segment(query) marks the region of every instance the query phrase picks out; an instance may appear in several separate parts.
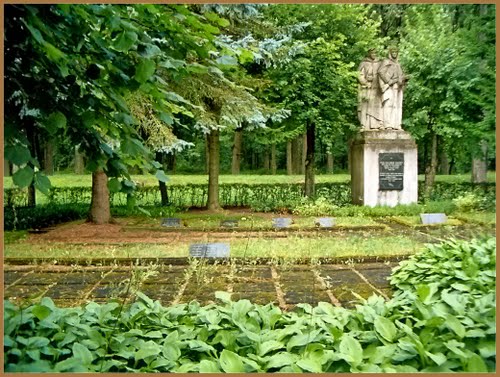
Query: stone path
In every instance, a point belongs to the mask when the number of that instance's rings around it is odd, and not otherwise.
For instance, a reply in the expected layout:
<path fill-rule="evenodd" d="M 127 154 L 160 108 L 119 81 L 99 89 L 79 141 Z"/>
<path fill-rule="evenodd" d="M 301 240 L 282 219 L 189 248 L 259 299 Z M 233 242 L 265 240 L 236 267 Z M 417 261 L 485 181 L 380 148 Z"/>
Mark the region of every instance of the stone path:
<path fill-rule="evenodd" d="M 210 264 L 203 260 L 194 260 L 190 264 L 176 265 L 152 264 L 148 266 L 94 266 L 8 265 L 4 266 L 4 298 L 22 304 L 33 302 L 44 296 L 51 297 L 58 306 L 71 306 L 83 304 L 88 301 L 104 302 L 112 298 L 130 297 L 134 291 L 138 290 L 154 299 L 158 299 L 164 306 L 196 300 L 205 305 L 215 300 L 214 291 L 226 291 L 232 293 L 233 300 L 247 299 L 260 304 L 275 303 L 285 310 L 292 309 L 297 303 L 306 303 L 315 304 L 320 301 L 326 301 L 338 306 L 351 307 L 355 301 L 354 292 L 366 298 L 375 293 L 387 298 L 392 294 L 387 279 L 396 262 L 288 265 L 221 263 Z"/>

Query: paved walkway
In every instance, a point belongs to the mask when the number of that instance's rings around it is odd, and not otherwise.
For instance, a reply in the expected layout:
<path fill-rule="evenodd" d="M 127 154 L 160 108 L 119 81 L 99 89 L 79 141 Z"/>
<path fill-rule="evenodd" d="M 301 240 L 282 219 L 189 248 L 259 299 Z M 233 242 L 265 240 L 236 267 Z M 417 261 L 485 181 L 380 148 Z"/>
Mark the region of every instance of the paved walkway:
<path fill-rule="evenodd" d="M 83 304 L 90 300 L 101 302 L 114 298 L 123 298 L 138 289 L 153 299 L 158 299 L 164 306 L 196 300 L 204 305 L 215 300 L 214 291 L 226 291 L 231 293 L 234 300 L 247 299 L 260 304 L 275 303 L 285 310 L 291 309 L 298 303 L 304 302 L 314 304 L 320 301 L 330 302 L 335 305 L 349 307 L 355 303 L 354 292 L 366 298 L 375 293 L 389 299 L 391 292 L 387 278 L 397 262 L 290 265 L 271 265 L 224 263 L 209 264 L 202 260 L 197 260 L 185 265 L 175 265 L 151 264 L 147 266 L 96 266 L 8 265 L 4 266 L 4 298 L 19 303 L 25 304 L 36 301 L 43 296 L 51 297 L 58 306 L 71 306 Z"/>

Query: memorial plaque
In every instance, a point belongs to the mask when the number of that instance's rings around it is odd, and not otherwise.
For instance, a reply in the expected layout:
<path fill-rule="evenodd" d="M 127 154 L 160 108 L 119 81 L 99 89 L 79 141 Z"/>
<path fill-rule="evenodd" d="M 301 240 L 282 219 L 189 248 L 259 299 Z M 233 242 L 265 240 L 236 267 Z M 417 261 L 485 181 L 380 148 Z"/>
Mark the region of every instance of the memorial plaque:
<path fill-rule="evenodd" d="M 423 224 L 427 225 L 432 224 L 438 224 L 445 223 L 447 222 L 447 218 L 446 214 L 442 213 L 433 213 L 429 214 L 420 214 L 421 219 Z"/>
<path fill-rule="evenodd" d="M 335 224 L 335 219 L 331 217 L 320 217 L 322 218 L 317 218 L 315 222 L 316 225 L 322 228 L 330 228 L 334 226 Z"/>
<path fill-rule="evenodd" d="M 379 153 L 379 190 L 403 190 L 404 164 L 404 153 Z"/>
<path fill-rule="evenodd" d="M 181 225 L 181 223 L 180 218 L 162 218 L 161 226 L 168 227 L 180 227 Z"/>
<path fill-rule="evenodd" d="M 290 218 L 273 218 L 272 220 L 274 228 L 285 228 L 289 227 L 292 223 L 292 219 Z"/>
<path fill-rule="evenodd" d="M 221 227 L 230 228 L 238 227 L 238 220 L 222 220 L 220 223 L 220 225 Z"/>
<path fill-rule="evenodd" d="M 200 244 L 191 244 L 189 247 L 189 252 L 191 257 L 206 258 L 228 258 L 230 253 L 229 244 L 225 243 L 204 243 Z"/>

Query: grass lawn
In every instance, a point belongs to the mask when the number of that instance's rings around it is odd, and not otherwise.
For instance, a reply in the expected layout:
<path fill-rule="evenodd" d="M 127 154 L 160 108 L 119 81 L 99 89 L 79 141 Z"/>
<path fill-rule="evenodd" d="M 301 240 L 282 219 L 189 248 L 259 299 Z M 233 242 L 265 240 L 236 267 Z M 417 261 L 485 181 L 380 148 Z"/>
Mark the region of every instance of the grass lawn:
<path fill-rule="evenodd" d="M 211 239 L 209 234 L 203 238 L 172 242 L 142 243 L 89 244 L 75 244 L 59 242 L 47 243 L 35 243 L 17 242 L 5 245 L 4 258 L 48 259 L 69 258 L 88 260 L 100 258 L 146 258 L 189 257 L 189 244 L 207 242 L 225 242 L 230 244 L 230 256 L 235 257 L 262 258 L 285 258 L 289 259 L 314 258 L 352 257 L 405 255 L 412 254 L 423 248 L 424 244 L 404 236 L 390 236 L 374 237 L 358 235 L 346 237 L 331 237 L 303 238 L 299 236 L 291 236 L 287 238 L 250 238 L 222 240 Z"/>
<path fill-rule="evenodd" d="M 288 228 L 292 229 L 311 228 L 315 227 L 315 217 L 302 217 L 291 215 L 279 215 L 261 216 L 257 214 L 244 214 L 236 216 L 235 215 L 215 214 L 206 215 L 185 213 L 177 213 L 174 217 L 181 219 L 184 228 L 192 228 L 210 230 L 219 229 L 221 220 L 238 220 L 238 229 L 274 229 L 272 221 L 272 218 L 284 217 L 293 218 L 293 224 Z M 334 217 L 336 226 L 348 227 L 367 226 L 377 225 L 378 223 L 371 218 L 363 217 Z M 161 218 L 148 218 L 140 217 L 129 221 L 131 227 L 157 228 L 161 229 L 161 222 Z"/>
<path fill-rule="evenodd" d="M 241 174 L 239 175 L 219 175 L 219 183 L 247 183 L 251 184 L 278 183 L 304 183 L 304 175 L 263 175 Z M 51 182 L 54 187 L 80 187 L 84 186 L 91 187 L 91 175 L 61 174 L 56 174 L 50 177 Z M 208 184 L 208 175 L 185 175 L 179 174 L 171 175 L 167 173 L 170 179 L 169 184 Z M 317 183 L 330 182 L 350 182 L 350 174 L 319 174 L 315 179 Z M 470 182 L 470 174 L 462 174 L 458 175 L 440 175 L 436 176 L 436 182 Z M 133 175 L 132 179 L 139 183 L 148 186 L 154 186 L 159 184 L 153 175 Z M 12 187 L 12 177 L 4 177 L 4 187 L 8 188 Z M 496 176 L 495 172 L 488 172 L 488 182 L 496 182 Z M 418 180 L 423 181 L 425 176 L 420 175 Z"/>
<path fill-rule="evenodd" d="M 475 223 L 482 225 L 492 225 L 496 224 L 496 213 L 492 212 L 469 212 L 465 213 L 454 213 L 454 217 L 465 222 Z"/>
<path fill-rule="evenodd" d="M 447 216 L 447 222 L 443 224 L 422 224 L 422 221 L 420 216 L 393 216 L 391 219 L 403 225 L 411 226 L 415 227 L 424 226 L 432 226 L 455 225 L 462 225 L 462 221 L 452 217 Z"/>

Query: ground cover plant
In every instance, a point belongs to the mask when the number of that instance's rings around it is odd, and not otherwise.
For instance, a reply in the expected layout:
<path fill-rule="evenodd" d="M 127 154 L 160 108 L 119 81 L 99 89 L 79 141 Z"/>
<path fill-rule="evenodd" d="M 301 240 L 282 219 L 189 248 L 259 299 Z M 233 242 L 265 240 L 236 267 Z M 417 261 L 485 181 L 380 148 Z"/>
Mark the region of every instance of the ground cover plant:
<path fill-rule="evenodd" d="M 466 242 L 453 240 L 437 245 L 431 245 L 396 268 L 391 276 L 394 297 L 387 301 L 375 295 L 366 300 L 361 299 L 355 309 L 349 310 L 323 302 L 314 307 L 300 303 L 294 311 L 284 312 L 274 305 L 256 305 L 247 300 L 232 301 L 228 292 L 217 292 L 218 303 L 202 307 L 196 302 L 166 307 L 138 292 L 134 302 L 89 303 L 81 307 L 61 309 L 55 306 L 49 297 L 23 309 L 5 301 L 4 367 L 7 372 L 37 371 L 82 372 L 377 372 L 492 372 L 496 369 L 495 326 L 495 259 L 496 239 L 491 238 Z"/>

